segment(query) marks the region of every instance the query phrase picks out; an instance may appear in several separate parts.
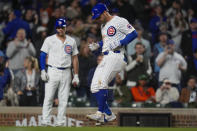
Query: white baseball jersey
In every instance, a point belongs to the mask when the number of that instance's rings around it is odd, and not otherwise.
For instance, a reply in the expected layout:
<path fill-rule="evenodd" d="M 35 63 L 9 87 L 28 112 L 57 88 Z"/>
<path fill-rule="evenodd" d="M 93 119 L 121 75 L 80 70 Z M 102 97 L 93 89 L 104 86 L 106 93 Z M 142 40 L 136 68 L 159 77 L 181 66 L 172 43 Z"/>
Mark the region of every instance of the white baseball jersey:
<path fill-rule="evenodd" d="M 114 16 L 111 20 L 104 25 L 101 26 L 101 30 L 103 42 L 103 45 L 102 52 L 108 51 L 110 50 L 109 45 L 109 43 L 117 41 L 119 41 L 125 38 L 126 35 L 134 31 L 135 30 L 129 22 L 124 18 L 118 16 Z M 123 47 L 119 47 L 121 48 L 120 51 L 124 51 Z"/>
<path fill-rule="evenodd" d="M 50 36 L 46 38 L 42 47 L 41 50 L 42 51 L 48 54 L 48 65 L 50 65 L 56 67 L 71 67 L 71 56 L 79 54 L 78 53 L 78 51 L 76 43 L 74 39 L 67 35 L 66 34 L 66 39 L 64 43 L 62 43 L 62 41 L 58 39 L 58 38 L 55 33 L 54 35 Z"/>
<path fill-rule="evenodd" d="M 110 52 L 106 55 L 104 55 L 103 59 L 99 65 L 97 66 L 91 85 L 91 92 L 94 93 L 98 92 L 101 89 L 108 89 L 108 85 L 111 81 L 116 75 L 118 73 L 124 69 L 126 65 L 125 57 L 124 56 L 123 52 L 125 51 L 123 47 L 120 47 L 117 49 L 121 51 L 121 53 L 114 53 L 114 52 L 110 50 L 109 44 L 112 42 L 116 42 L 121 40 L 125 38 L 126 35 L 134 31 L 135 30 L 129 23 L 126 19 L 116 16 L 113 17 L 113 18 L 104 25 L 101 26 L 101 30 L 103 41 L 103 42 L 102 52 L 108 51 Z"/>
<path fill-rule="evenodd" d="M 66 120 L 64 119 L 66 110 L 67 103 L 69 95 L 70 86 L 71 80 L 71 69 L 66 67 L 71 67 L 71 57 L 78 54 L 78 51 L 76 43 L 74 39 L 67 35 L 66 34 L 66 39 L 64 43 L 60 40 L 57 38 L 56 34 L 46 38 L 42 47 L 41 50 L 42 51 L 48 54 L 48 65 L 52 66 L 53 67 L 49 67 L 47 73 L 49 77 L 49 79 L 45 84 L 45 96 L 43 106 L 42 116 L 43 118 L 43 123 L 49 123 L 51 122 L 50 118 L 50 114 L 52 109 L 52 106 L 54 95 L 57 89 L 58 89 L 58 97 L 59 101 L 57 119 L 57 124 L 61 124 L 59 125 L 65 124 Z M 59 68 L 67 68 L 65 69 L 57 69 Z"/>

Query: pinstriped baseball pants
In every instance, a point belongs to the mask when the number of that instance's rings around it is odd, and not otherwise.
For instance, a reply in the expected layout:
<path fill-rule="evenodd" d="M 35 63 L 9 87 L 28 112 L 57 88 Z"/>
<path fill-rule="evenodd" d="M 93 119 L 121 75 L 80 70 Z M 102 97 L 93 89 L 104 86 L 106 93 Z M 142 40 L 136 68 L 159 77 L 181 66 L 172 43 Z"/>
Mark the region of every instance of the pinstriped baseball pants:
<path fill-rule="evenodd" d="M 94 74 L 91 85 L 91 92 L 94 93 L 98 92 L 100 88 L 101 89 L 108 89 L 108 83 L 110 83 L 116 75 L 118 73 L 125 68 L 126 64 L 127 64 L 124 59 L 124 55 L 121 53 L 115 53 L 110 51 L 108 55 L 104 55 L 103 59 L 99 65 L 97 67 Z"/>
<path fill-rule="evenodd" d="M 64 117 L 65 119 L 66 108 L 69 95 L 71 79 L 71 72 L 70 68 L 64 70 L 60 70 L 56 68 L 49 67 L 48 70 L 49 80 L 45 85 L 45 95 L 43 107 L 42 114 L 43 119 L 43 123 L 51 123 L 50 116 L 50 115 L 52 108 L 54 97 L 54 95 L 57 89 L 58 89 L 58 97 L 59 101 L 57 119 L 57 124 L 64 124 L 65 122 Z"/>

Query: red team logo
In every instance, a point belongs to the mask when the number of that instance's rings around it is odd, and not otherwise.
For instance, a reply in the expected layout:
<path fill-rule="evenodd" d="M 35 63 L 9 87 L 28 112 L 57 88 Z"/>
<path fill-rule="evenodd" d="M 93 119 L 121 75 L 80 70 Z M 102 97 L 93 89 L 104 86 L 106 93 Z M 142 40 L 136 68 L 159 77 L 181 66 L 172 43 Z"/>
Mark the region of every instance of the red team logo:
<path fill-rule="evenodd" d="M 116 30 L 115 27 L 111 26 L 107 29 L 107 35 L 110 36 L 114 36 L 116 34 Z"/>
<path fill-rule="evenodd" d="M 68 45 L 67 44 L 64 48 L 64 50 L 67 54 L 71 54 L 72 52 L 72 46 Z"/>

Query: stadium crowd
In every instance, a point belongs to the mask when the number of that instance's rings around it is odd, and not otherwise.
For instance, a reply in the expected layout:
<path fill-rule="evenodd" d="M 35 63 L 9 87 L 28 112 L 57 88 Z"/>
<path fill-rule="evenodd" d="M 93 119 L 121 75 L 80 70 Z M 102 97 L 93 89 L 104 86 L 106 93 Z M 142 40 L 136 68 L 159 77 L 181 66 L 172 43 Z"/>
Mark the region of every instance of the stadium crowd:
<path fill-rule="evenodd" d="M 197 7 L 197 0 L 1 0 L 0 3 L 0 106 L 42 106 L 44 95 L 44 83 L 40 78 L 39 61 L 40 49 L 46 37 L 55 33 L 55 29 L 54 25 L 57 18 L 64 17 L 67 19 L 67 34 L 75 38 L 78 48 L 80 52 L 78 56 L 79 60 L 79 72 L 80 86 L 76 88 L 71 88 L 68 106 L 75 107 L 84 106 L 88 107 L 96 104 L 94 99 L 90 92 L 90 85 L 94 72 L 95 68 L 102 58 L 102 56 L 96 57 L 88 48 L 89 43 L 101 40 L 100 29 L 100 25 L 94 23 L 91 19 L 91 8 L 98 2 L 104 2 L 107 6 L 113 15 L 118 15 L 127 19 L 134 27 L 138 33 L 138 37 L 124 48 L 127 52 L 128 64 L 124 71 L 116 75 L 116 77 L 110 84 L 110 93 L 109 102 L 111 106 L 120 107 L 197 107 Z M 57 97 L 54 101 L 54 106 L 58 105 Z"/>

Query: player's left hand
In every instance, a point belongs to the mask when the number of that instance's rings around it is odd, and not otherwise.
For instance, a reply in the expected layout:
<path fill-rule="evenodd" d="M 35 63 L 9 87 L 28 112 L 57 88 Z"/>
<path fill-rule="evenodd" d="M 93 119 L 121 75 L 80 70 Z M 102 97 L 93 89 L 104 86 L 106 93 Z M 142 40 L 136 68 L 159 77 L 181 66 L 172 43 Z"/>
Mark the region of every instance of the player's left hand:
<path fill-rule="evenodd" d="M 77 87 L 79 84 L 79 79 L 78 74 L 75 74 L 73 80 L 72 81 L 72 85 L 73 83 L 74 87 Z"/>
<path fill-rule="evenodd" d="M 114 41 L 110 43 L 109 46 L 111 50 L 113 50 L 120 46 L 121 46 L 121 45 L 120 41 Z"/>

